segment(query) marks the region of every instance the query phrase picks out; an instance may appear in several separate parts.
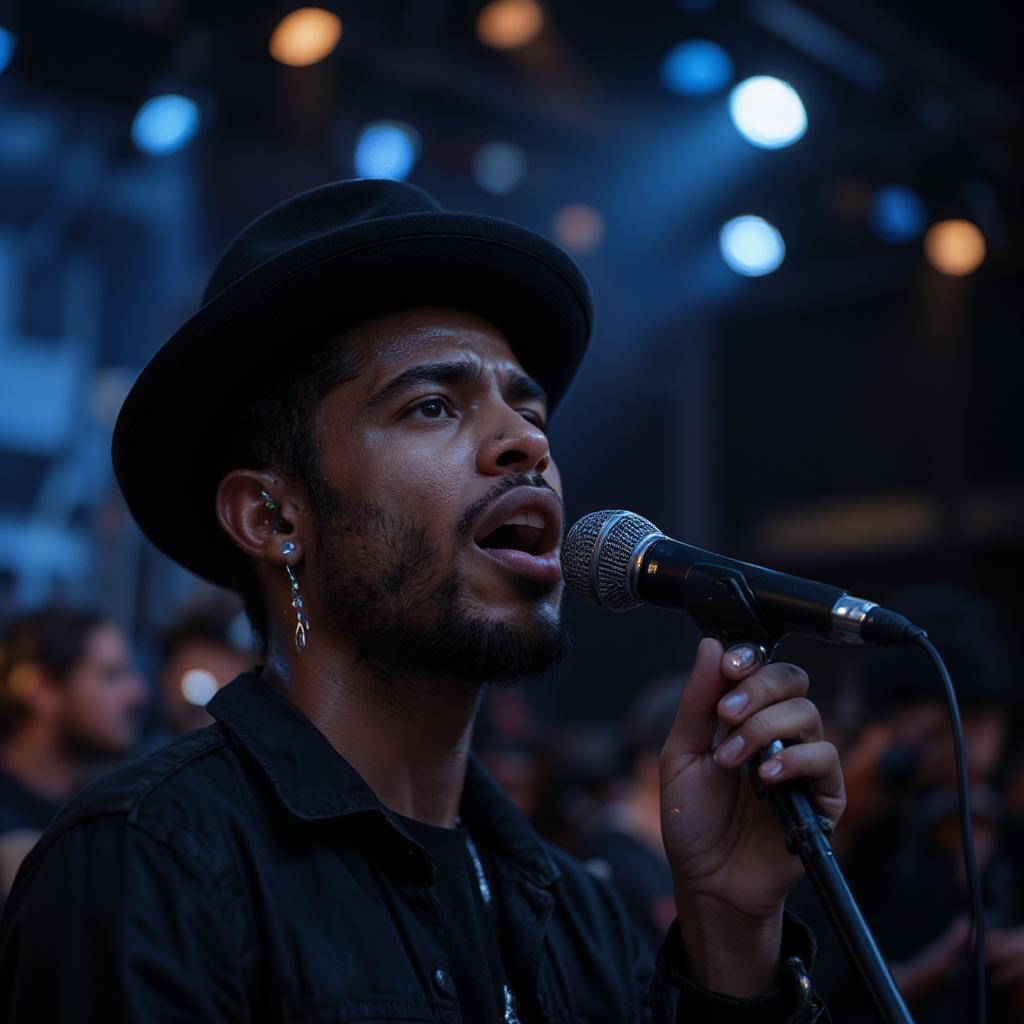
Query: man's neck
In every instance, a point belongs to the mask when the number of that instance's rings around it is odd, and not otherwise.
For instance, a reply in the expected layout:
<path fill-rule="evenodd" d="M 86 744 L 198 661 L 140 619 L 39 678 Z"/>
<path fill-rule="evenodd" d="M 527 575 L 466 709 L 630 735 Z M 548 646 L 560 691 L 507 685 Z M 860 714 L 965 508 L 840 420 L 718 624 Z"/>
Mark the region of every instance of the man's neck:
<path fill-rule="evenodd" d="M 70 757 L 62 751 L 53 730 L 43 723 L 28 722 L 7 739 L 0 753 L 0 762 L 5 770 L 39 798 L 56 803 L 63 803 L 73 795 L 86 779 L 87 770 L 77 759 Z"/>
<path fill-rule="evenodd" d="M 355 769 L 387 808 L 414 820 L 443 827 L 454 826 L 463 787 L 479 690 L 451 681 L 420 676 L 406 677 L 358 661 L 343 651 L 330 649 L 321 635 L 319 651 L 311 645 L 299 656 L 282 658 L 271 649 L 263 675 L 293 702 Z"/>

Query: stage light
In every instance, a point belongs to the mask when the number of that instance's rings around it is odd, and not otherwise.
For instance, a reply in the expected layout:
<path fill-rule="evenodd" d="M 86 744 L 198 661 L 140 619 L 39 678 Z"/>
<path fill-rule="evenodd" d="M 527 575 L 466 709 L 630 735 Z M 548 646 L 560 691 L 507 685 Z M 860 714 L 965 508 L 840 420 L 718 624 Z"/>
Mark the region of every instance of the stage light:
<path fill-rule="evenodd" d="M 305 7 L 291 12 L 280 21 L 272 33 L 268 47 L 271 56 L 283 64 L 296 67 L 309 66 L 326 58 L 336 47 L 342 35 L 342 24 L 339 18 L 331 12 L 318 7 Z"/>
<path fill-rule="evenodd" d="M 912 241 L 920 237 L 924 230 L 926 222 L 926 210 L 922 200 L 915 192 L 903 186 L 890 185 L 879 188 L 874 194 L 869 218 L 872 228 L 880 239 L 891 244 L 899 244 Z"/>
<path fill-rule="evenodd" d="M 479 185 L 487 191 L 500 195 L 508 193 L 522 181 L 526 172 L 526 154 L 522 147 L 512 143 L 502 142 L 491 142 L 478 147 L 472 159 L 472 172 Z"/>
<path fill-rule="evenodd" d="M 745 276 L 761 276 L 771 273 L 782 264 L 785 254 L 785 246 L 780 232 L 763 218 L 752 215 L 743 215 L 728 221 L 720 230 L 719 243 L 723 259 L 732 270 Z"/>
<path fill-rule="evenodd" d="M 523 47 L 534 40 L 540 32 L 544 21 L 544 10 L 536 0 L 492 0 L 478 13 L 476 25 L 478 37 L 485 44 L 493 48 L 509 50 Z"/>
<path fill-rule="evenodd" d="M 144 103 L 136 115 L 131 132 L 134 143 L 143 152 L 154 155 L 165 155 L 180 149 L 190 141 L 199 127 L 200 117 L 198 106 L 191 100 L 178 94 L 166 94 L 151 98 Z"/>
<path fill-rule="evenodd" d="M 941 273 L 951 276 L 965 276 L 976 270 L 984 260 L 986 253 L 986 243 L 981 231 L 971 222 L 960 219 L 952 219 L 936 223 L 928 231 L 924 240 L 924 248 L 927 259 Z"/>
<path fill-rule="evenodd" d="M 776 149 L 792 144 L 805 134 L 807 124 L 806 112 L 797 92 L 787 83 L 769 76 L 756 76 L 739 83 L 732 91 L 729 101 L 730 115 L 736 128 L 746 140 L 761 148 Z"/>
<path fill-rule="evenodd" d="M 584 204 L 572 204 L 559 209 L 553 219 L 553 231 L 556 238 L 566 249 L 581 254 L 592 252 L 600 245 L 604 235 L 604 220 L 600 213 L 592 207 Z"/>
<path fill-rule="evenodd" d="M 671 91 L 688 96 L 710 95 L 727 85 L 733 75 L 733 63 L 726 51 L 718 44 L 709 40 L 693 39 L 678 44 L 669 51 L 662 64 L 661 79 L 664 86 Z"/>
<path fill-rule="evenodd" d="M 383 178 L 402 180 L 408 177 L 418 156 L 420 143 L 418 134 L 410 125 L 397 121 L 384 121 L 368 124 L 361 132 L 357 140 L 354 159 L 355 172 L 361 178 Z"/>
<path fill-rule="evenodd" d="M 7 68 L 13 57 L 17 44 L 17 40 L 15 36 L 10 30 L 0 27 L 0 75 Z"/>
<path fill-rule="evenodd" d="M 181 678 L 180 683 L 181 693 L 188 703 L 198 706 L 205 706 L 218 691 L 218 684 L 213 674 L 206 670 L 197 668 L 186 671 Z"/>

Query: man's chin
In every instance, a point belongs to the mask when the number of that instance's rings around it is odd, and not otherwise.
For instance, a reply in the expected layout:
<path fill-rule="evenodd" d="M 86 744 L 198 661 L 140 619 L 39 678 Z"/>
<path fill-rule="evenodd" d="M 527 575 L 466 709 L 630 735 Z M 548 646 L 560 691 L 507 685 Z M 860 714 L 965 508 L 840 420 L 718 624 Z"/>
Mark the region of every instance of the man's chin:
<path fill-rule="evenodd" d="M 507 621 L 511 617 L 524 624 L 540 618 L 559 617 L 564 591 L 564 582 L 561 578 L 554 582 L 540 582 L 500 570 L 480 575 L 475 579 L 467 580 L 463 590 L 474 614 L 482 618 L 492 617 L 496 620 Z"/>

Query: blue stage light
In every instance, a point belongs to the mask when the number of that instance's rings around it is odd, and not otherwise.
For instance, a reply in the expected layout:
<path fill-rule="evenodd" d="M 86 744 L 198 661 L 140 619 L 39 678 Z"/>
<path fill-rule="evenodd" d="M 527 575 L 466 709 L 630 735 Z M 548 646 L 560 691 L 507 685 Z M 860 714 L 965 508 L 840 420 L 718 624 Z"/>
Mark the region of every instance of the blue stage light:
<path fill-rule="evenodd" d="M 666 89 L 688 96 L 708 95 L 726 86 L 733 76 L 733 65 L 728 53 L 718 44 L 709 40 L 695 39 L 676 44 L 667 54 L 661 67 L 661 80 Z"/>
<path fill-rule="evenodd" d="M 146 101 L 137 113 L 132 126 L 131 135 L 136 146 L 143 152 L 154 155 L 164 155 L 179 150 L 189 142 L 198 129 L 200 121 L 199 109 L 192 100 L 178 94 L 167 94 L 154 97 Z"/>
<path fill-rule="evenodd" d="M 914 241 L 922 236 L 927 223 L 927 211 L 921 198 L 912 190 L 902 186 L 890 185 L 879 188 L 874 194 L 869 218 L 873 230 L 882 240 L 891 244 L 900 244 Z"/>
<path fill-rule="evenodd" d="M 419 152 L 419 135 L 411 126 L 397 121 L 371 123 L 362 130 L 357 140 L 354 159 L 355 173 L 362 178 L 384 178 L 398 180 L 405 180 L 412 170 Z"/>
<path fill-rule="evenodd" d="M 6 69 L 13 57 L 17 44 L 17 40 L 15 36 L 10 30 L 0 27 L 0 74 Z"/>
<path fill-rule="evenodd" d="M 720 230 L 719 243 L 723 259 L 732 270 L 745 276 L 761 276 L 771 273 L 782 264 L 785 254 L 785 246 L 780 232 L 763 218 L 752 215 L 743 215 L 728 221 Z"/>
<path fill-rule="evenodd" d="M 499 195 L 512 191 L 525 177 L 527 165 L 526 153 L 523 148 L 513 143 L 503 142 L 491 142 L 478 147 L 472 159 L 472 169 L 475 179 L 482 188 Z"/>
<path fill-rule="evenodd" d="M 730 115 L 736 128 L 746 140 L 761 148 L 775 149 L 790 145 L 803 136 L 807 127 L 806 111 L 798 94 L 789 84 L 769 76 L 756 76 L 739 83 L 732 91 L 729 101 Z"/>

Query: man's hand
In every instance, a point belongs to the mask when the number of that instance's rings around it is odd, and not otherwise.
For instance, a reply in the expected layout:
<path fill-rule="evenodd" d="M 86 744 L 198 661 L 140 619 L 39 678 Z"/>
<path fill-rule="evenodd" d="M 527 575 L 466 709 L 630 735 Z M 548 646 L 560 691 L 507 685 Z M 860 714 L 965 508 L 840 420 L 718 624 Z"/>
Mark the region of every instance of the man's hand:
<path fill-rule="evenodd" d="M 737 647 L 726 653 L 717 640 L 705 639 L 700 645 L 691 678 L 682 695 L 676 719 L 661 756 L 662 833 L 673 876 L 682 937 L 695 981 L 704 987 L 735 996 L 751 996 L 772 987 L 776 977 L 783 901 L 804 870 L 798 858 L 787 851 L 781 828 L 773 818 L 765 801 L 757 799 L 741 765 L 774 739 L 794 742 L 759 768 L 759 776 L 767 786 L 806 779 L 818 810 L 835 825 L 846 804 L 838 753 L 833 745 L 824 741 L 820 714 L 805 696 L 809 682 L 803 670 L 784 663 L 762 666 L 753 648 Z"/>

